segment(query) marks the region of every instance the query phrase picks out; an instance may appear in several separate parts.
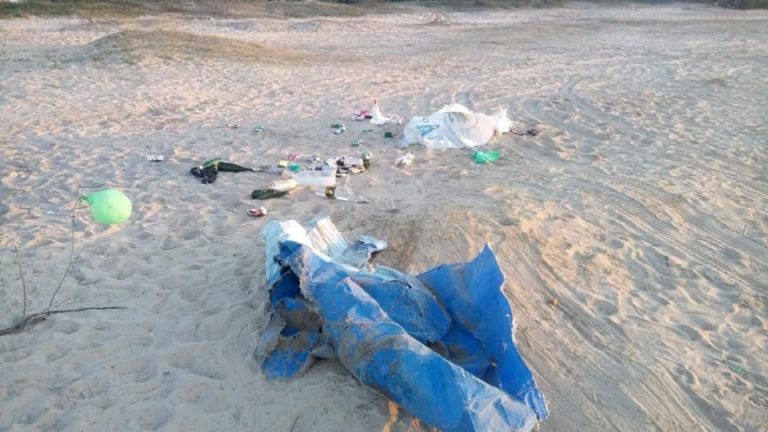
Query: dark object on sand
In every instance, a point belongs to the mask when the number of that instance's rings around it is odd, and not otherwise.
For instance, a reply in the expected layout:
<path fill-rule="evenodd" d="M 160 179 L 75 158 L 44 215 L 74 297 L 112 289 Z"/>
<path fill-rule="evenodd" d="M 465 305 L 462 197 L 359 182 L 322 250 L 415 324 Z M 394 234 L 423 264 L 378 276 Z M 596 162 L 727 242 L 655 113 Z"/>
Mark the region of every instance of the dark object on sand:
<path fill-rule="evenodd" d="M 220 158 L 208 160 L 198 167 L 194 167 L 189 171 L 192 175 L 201 180 L 202 184 L 210 184 L 215 182 L 218 172 L 243 172 L 245 171 L 256 172 L 256 169 L 245 167 L 235 164 L 222 161 Z"/>

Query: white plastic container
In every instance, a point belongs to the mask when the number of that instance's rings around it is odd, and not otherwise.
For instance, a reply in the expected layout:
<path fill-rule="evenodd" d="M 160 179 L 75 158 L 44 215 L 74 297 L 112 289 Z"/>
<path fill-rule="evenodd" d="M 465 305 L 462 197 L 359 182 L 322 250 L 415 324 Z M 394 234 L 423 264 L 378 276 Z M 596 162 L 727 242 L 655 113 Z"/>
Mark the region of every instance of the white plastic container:
<path fill-rule="evenodd" d="M 313 171 L 299 171 L 294 177 L 298 185 L 310 187 L 327 187 L 336 185 L 336 178 L 334 170 L 328 169 Z"/>

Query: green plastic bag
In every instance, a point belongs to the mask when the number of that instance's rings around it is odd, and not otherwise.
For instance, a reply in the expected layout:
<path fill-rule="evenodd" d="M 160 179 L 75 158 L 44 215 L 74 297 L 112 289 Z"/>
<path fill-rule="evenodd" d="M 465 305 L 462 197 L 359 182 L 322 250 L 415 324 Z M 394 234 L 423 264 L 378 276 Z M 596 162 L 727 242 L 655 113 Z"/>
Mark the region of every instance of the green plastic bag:
<path fill-rule="evenodd" d="M 93 217 L 97 222 L 109 225 L 123 222 L 129 218 L 132 212 L 132 202 L 126 195 L 119 191 L 112 189 L 105 189 L 83 197 L 91 205 L 91 212 Z"/>
<path fill-rule="evenodd" d="M 473 154 L 474 161 L 478 164 L 485 164 L 496 161 L 500 159 L 502 155 L 500 151 L 492 151 L 488 152 L 476 151 Z"/>

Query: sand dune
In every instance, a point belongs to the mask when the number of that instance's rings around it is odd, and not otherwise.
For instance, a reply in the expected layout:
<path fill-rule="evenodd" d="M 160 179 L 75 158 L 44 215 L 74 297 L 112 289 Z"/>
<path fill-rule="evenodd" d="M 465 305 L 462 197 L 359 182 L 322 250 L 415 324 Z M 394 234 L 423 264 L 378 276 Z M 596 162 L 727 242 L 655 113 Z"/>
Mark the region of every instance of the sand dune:
<path fill-rule="evenodd" d="M 517 341 L 551 405 L 552 416 L 540 426 L 542 431 L 641 430 L 761 430 L 768 421 L 768 188 L 766 144 L 768 133 L 768 14 L 683 5 L 614 8 L 575 4 L 565 9 L 433 13 L 424 9 L 365 17 L 201 19 L 173 15 L 85 22 L 74 18 L 0 20 L 0 328 L 20 320 L 22 300 L 14 243 L 23 258 L 29 313 L 43 311 L 68 262 L 72 205 L 77 196 L 109 185 L 131 196 L 135 213 L 127 224 L 105 228 L 92 222 L 85 208 L 77 210 L 75 260 L 55 304 L 59 308 L 123 306 L 127 309 L 58 314 L 20 334 L 0 336 L 0 430 L 202 430 L 315 431 L 428 430 L 402 412 L 393 420 L 386 400 L 359 384 L 335 362 L 321 362 L 295 382 L 267 382 L 252 355 L 259 332 L 267 323 L 261 228 L 271 217 L 305 220 L 328 213 L 346 235 L 371 234 L 391 244 L 375 261 L 417 273 L 440 263 L 468 260 L 488 241 L 498 253 L 518 326 Z M 383 131 L 401 132 L 395 125 L 374 128 L 349 118 L 377 98 L 386 114 L 428 114 L 453 100 L 485 113 L 504 106 L 519 128 L 538 127 L 539 136 L 506 135 L 489 146 L 505 153 L 492 167 L 472 164 L 469 151 L 434 151 L 412 146 L 417 161 L 403 169 L 392 166 L 402 153 Z M 275 179 L 269 173 L 222 173 L 214 185 L 201 185 L 187 170 L 216 155 L 243 165 L 274 164 L 290 151 L 331 157 L 366 150 L 375 153 L 371 171 L 348 178 L 348 187 L 370 203 L 332 201 L 303 190 L 264 203 L 271 213 L 264 219 L 249 219 L 250 191 Z M 328 126 L 343 119 L 349 131 L 337 137 Z M 145 154 L 164 154 L 165 163 L 147 163 Z M 251 132 L 256 123 L 267 127 L 264 133 Z M 351 140 L 363 138 L 364 145 L 352 149 Z"/>

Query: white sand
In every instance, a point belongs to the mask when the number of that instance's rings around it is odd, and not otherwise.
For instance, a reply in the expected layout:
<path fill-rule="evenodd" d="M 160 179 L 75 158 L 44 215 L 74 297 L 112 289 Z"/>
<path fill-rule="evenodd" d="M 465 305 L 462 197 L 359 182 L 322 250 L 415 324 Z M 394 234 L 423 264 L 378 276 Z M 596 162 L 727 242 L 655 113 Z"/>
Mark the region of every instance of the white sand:
<path fill-rule="evenodd" d="M 111 185 L 131 195 L 135 209 L 129 223 L 108 228 L 93 223 L 85 207 L 77 211 L 75 262 L 55 304 L 59 308 L 123 305 L 127 309 L 58 314 L 20 334 L 0 336 L 0 431 L 213 431 L 402 431 L 422 429 L 405 413 L 392 425 L 387 400 L 360 385 L 336 362 L 320 362 L 301 378 L 287 383 L 266 381 L 252 355 L 259 331 L 267 322 L 261 227 L 270 218 L 307 219 L 327 213 L 349 237 L 365 233 L 387 239 L 392 247 L 376 260 L 415 273 L 441 263 L 468 260 L 490 241 L 499 255 L 518 326 L 517 340 L 551 405 L 552 416 L 540 426 L 542 431 L 641 430 L 763 430 L 768 422 L 768 127 L 768 14 L 683 5 L 615 8 L 574 5 L 557 9 L 434 14 L 422 9 L 395 15 L 326 19 L 196 19 L 170 16 L 85 22 L 74 18 L 0 20 L 0 328 L 16 324 L 23 303 L 13 243 L 20 245 L 28 291 L 28 313 L 43 311 L 68 261 L 71 205 L 78 195 Z M 473 166 L 467 150 L 436 152 L 415 146 L 416 163 L 403 170 L 391 165 L 403 153 L 382 136 L 385 128 L 363 135 L 368 125 L 348 120 L 354 111 L 368 106 L 377 97 L 385 114 L 427 114 L 454 100 L 485 113 L 504 106 L 521 126 L 541 125 L 539 137 L 505 136 L 489 148 L 501 149 L 506 156 L 492 166 Z M 246 216 L 252 190 L 273 180 L 269 174 L 221 174 L 214 185 L 202 185 L 187 173 L 190 167 L 214 155 L 245 165 L 272 164 L 292 151 L 333 156 L 367 150 L 375 152 L 373 170 L 350 179 L 350 187 L 369 198 L 370 204 L 330 201 L 303 190 L 265 203 L 271 214 L 259 221 Z M 335 137 L 328 125 L 345 120 L 348 133 Z M 145 162 L 146 153 L 166 155 L 165 163 Z M 263 135 L 250 132 L 256 123 L 267 126 Z M 362 148 L 349 147 L 356 138 L 366 139 Z"/>

